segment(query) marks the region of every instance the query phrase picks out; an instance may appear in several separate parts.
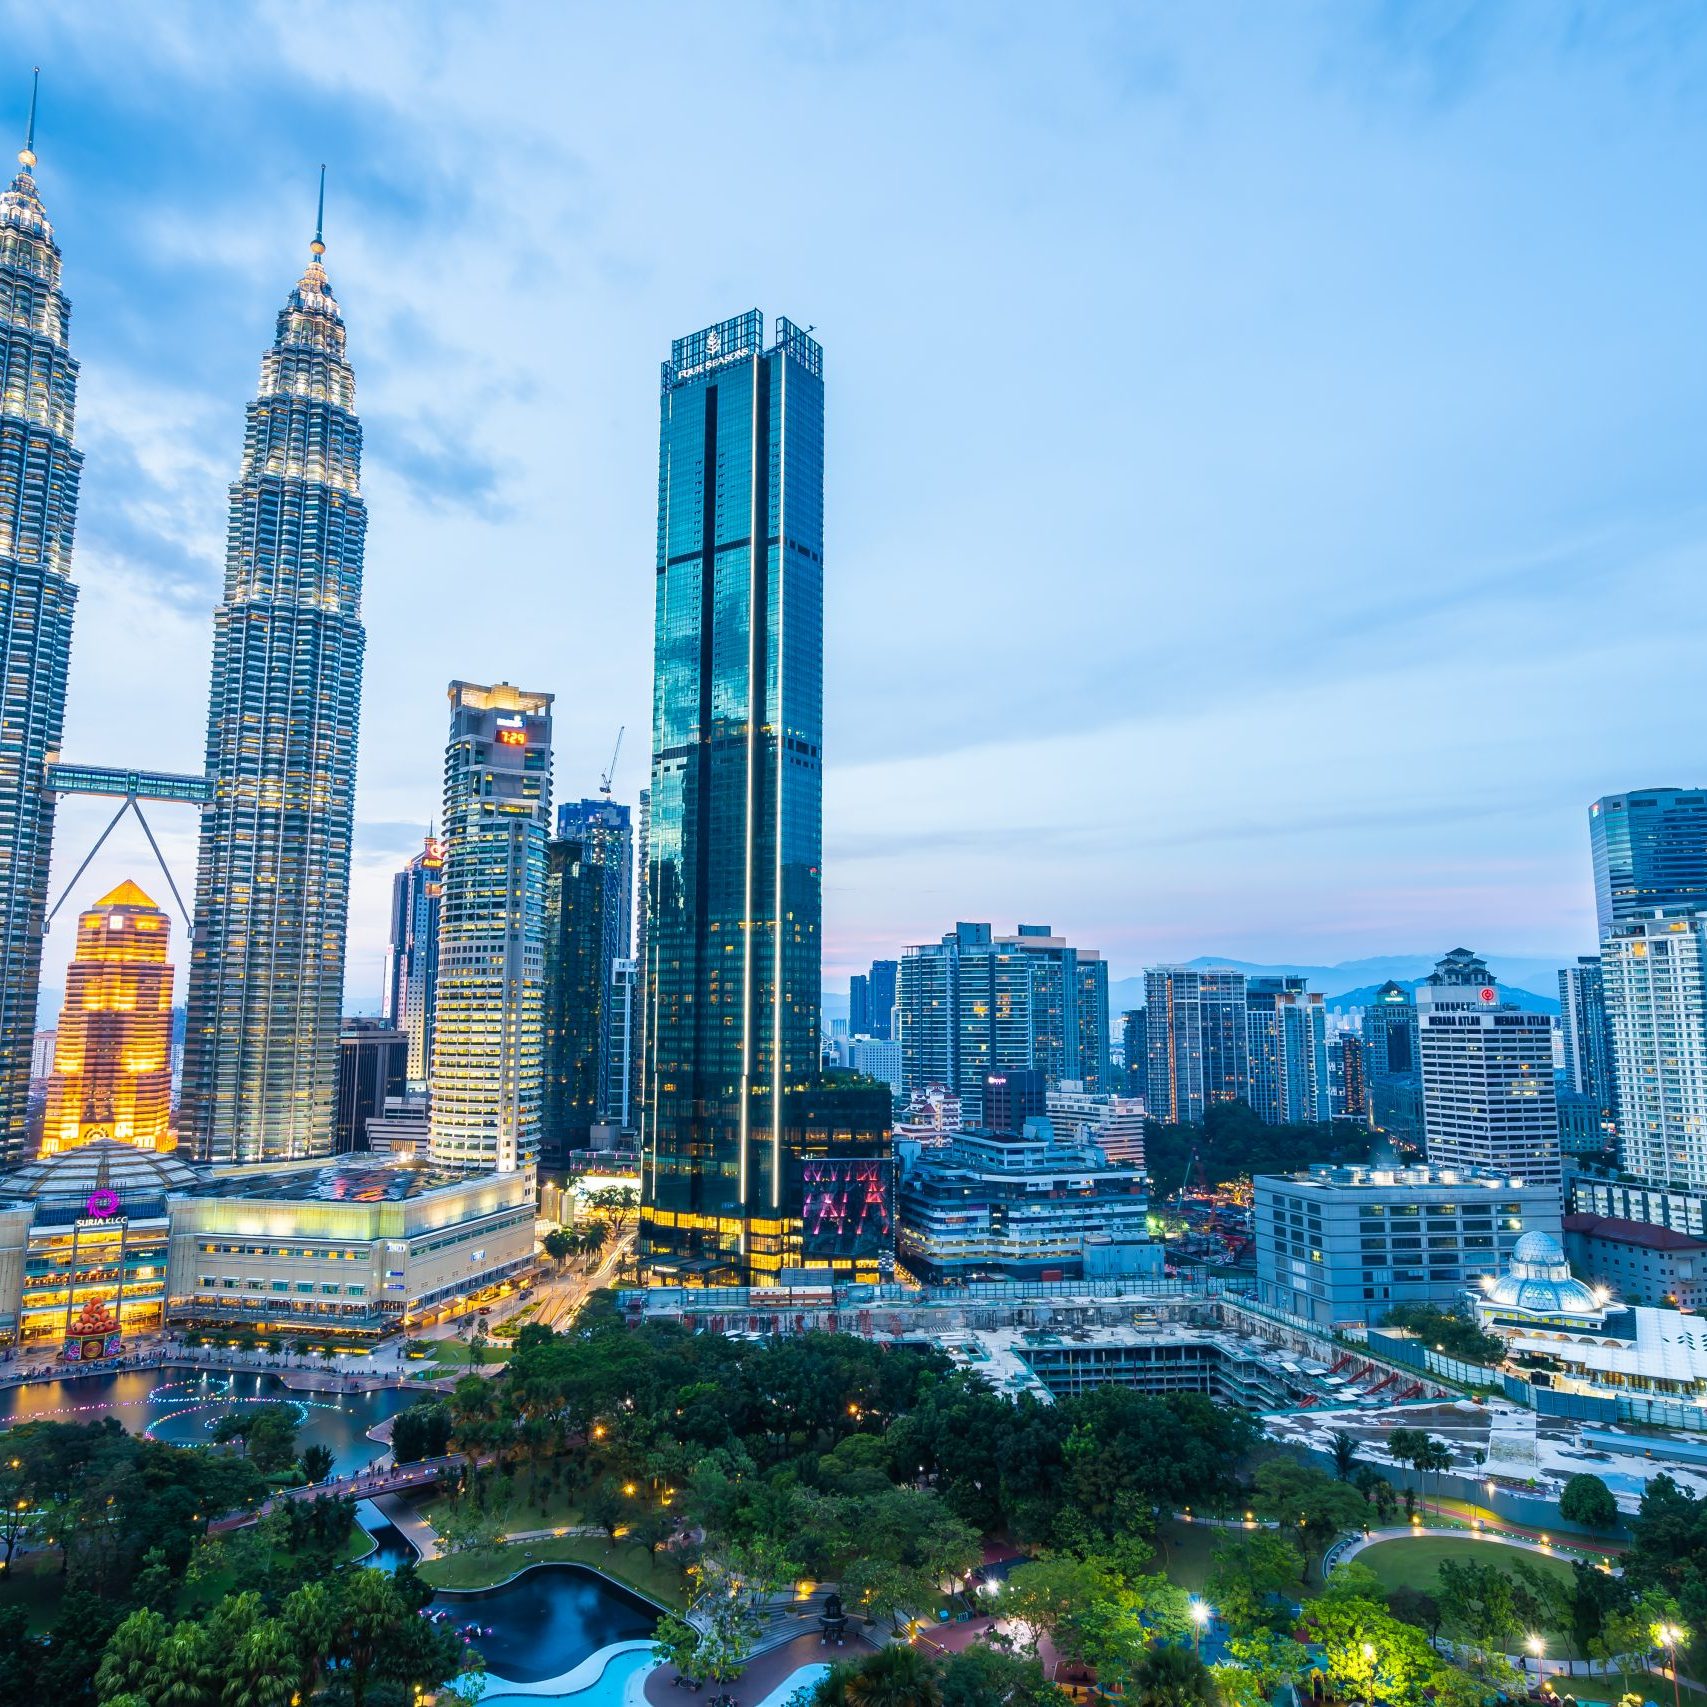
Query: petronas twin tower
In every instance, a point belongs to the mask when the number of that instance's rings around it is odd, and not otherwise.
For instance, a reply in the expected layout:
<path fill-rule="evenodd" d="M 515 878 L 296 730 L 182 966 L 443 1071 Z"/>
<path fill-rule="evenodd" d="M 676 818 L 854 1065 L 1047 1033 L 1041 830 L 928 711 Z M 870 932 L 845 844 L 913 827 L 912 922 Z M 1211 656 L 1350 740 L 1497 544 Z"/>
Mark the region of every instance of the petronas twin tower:
<path fill-rule="evenodd" d="M 331 1154 L 364 639 L 360 603 L 366 514 L 359 487 L 361 439 L 342 318 L 322 264 L 324 244 L 317 228 L 308 264 L 282 310 L 247 420 L 242 466 L 231 488 L 224 590 L 216 612 L 205 779 L 161 778 L 161 796 L 203 804 L 179 1139 L 206 1161 L 251 1163 Z M 5 620 L 0 703 L 0 1166 L 23 1160 L 32 1032 L 45 924 L 54 793 L 72 767 L 59 767 L 75 591 L 69 573 L 81 457 L 71 444 L 77 368 L 67 349 L 68 304 L 59 287 L 60 255 L 34 184 L 34 102 L 29 137 L 10 189 L 0 195 L 0 608 Z M 139 773 L 78 766 L 78 790 L 137 798 Z"/>

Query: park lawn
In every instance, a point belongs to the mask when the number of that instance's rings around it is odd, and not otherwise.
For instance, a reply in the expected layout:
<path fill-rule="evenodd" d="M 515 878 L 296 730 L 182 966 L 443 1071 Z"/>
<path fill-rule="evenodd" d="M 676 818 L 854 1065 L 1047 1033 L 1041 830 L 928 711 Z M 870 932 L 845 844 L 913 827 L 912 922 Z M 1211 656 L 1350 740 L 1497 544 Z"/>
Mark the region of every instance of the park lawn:
<path fill-rule="evenodd" d="M 1498 1565 L 1513 1559 L 1521 1559 L 1543 1574 L 1569 1584 L 1574 1579 L 1571 1565 L 1564 1560 L 1524 1549 L 1506 1547 L 1494 1542 L 1425 1534 L 1379 1542 L 1357 1553 L 1353 1562 L 1373 1570 L 1388 1590 L 1404 1586 L 1433 1593 L 1440 1564 L 1448 1560 Z M 1545 1632 L 1548 1655 L 1558 1658 L 1585 1657 L 1577 1653 L 1568 1633 L 1552 1630 Z"/>
<path fill-rule="evenodd" d="M 533 1563 L 570 1562 L 586 1565 L 675 1610 L 685 1610 L 687 1599 L 682 1573 L 666 1551 L 653 1558 L 638 1543 L 610 1543 L 601 1536 L 565 1536 L 538 1538 L 443 1556 L 420 1565 L 420 1578 L 437 1589 L 477 1589 L 500 1583 Z"/>
<path fill-rule="evenodd" d="M 445 1369 L 494 1367 L 507 1361 L 511 1354 L 512 1347 L 489 1341 L 485 1346 L 483 1364 L 475 1364 L 469 1343 L 451 1338 L 433 1341 L 433 1351 L 427 1359 L 420 1360 L 423 1366 Z"/>
<path fill-rule="evenodd" d="M 1201 1593 L 1205 1588 L 1215 1542 L 1219 1537 L 1238 1532 L 1204 1524 L 1187 1522 L 1182 1517 L 1174 1516 L 1162 1520 L 1158 1525 L 1155 1537 L 1156 1559 L 1150 1568 L 1163 1571 L 1171 1581 L 1195 1593 Z"/>
<path fill-rule="evenodd" d="M 505 1533 L 579 1525 L 583 1519 L 578 1499 L 560 1483 L 553 1483 L 537 1468 L 523 1465 L 509 1478 L 493 1475 L 486 1485 L 486 1510 L 494 1516 Z M 421 1501 L 419 1511 L 430 1522 L 453 1496 L 440 1494 Z"/>

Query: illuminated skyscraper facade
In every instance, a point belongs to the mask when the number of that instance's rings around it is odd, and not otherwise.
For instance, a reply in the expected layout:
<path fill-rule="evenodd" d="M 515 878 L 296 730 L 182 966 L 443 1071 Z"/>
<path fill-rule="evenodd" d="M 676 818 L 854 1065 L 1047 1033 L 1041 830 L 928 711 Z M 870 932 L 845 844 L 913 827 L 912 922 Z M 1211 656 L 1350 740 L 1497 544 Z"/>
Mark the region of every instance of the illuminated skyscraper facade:
<path fill-rule="evenodd" d="M 366 510 L 359 489 L 361 442 L 343 321 L 320 259 L 325 249 L 317 230 L 309 263 L 278 317 L 275 343 L 263 357 L 258 396 L 248 407 L 244 457 L 231 493 L 224 592 L 216 613 L 206 761 L 215 796 L 202 818 L 182 1091 L 184 1131 L 203 1159 L 248 1164 L 332 1153 L 364 632 L 360 614 Z"/>
<path fill-rule="evenodd" d="M 172 967 L 167 962 L 170 919 L 134 882 L 125 881 L 79 916 L 75 954 L 69 967 L 46 1104 L 40 1151 L 52 1154 L 106 1137 L 149 1150 L 170 1149 Z"/>
<path fill-rule="evenodd" d="M 599 936 L 594 946 L 599 982 L 596 1004 L 597 1032 L 595 1048 L 598 1065 L 595 1119 L 622 1125 L 632 1094 L 628 1079 L 613 1079 L 613 1064 L 627 1061 L 628 1053 L 613 1035 L 624 1005 L 614 987 L 617 963 L 631 959 L 634 903 L 634 840 L 630 807 L 606 796 L 563 803 L 556 812 L 556 839 L 580 847 L 580 858 L 597 872 L 601 890 L 599 901 Z"/>
<path fill-rule="evenodd" d="M 682 1277 L 767 1274 L 789 1260 L 789 1224 L 799 1197 L 799 1135 L 812 1128 L 784 1103 L 817 1075 L 820 1023 L 822 626 L 824 393 L 820 345 L 783 319 L 769 348 L 756 310 L 676 341 L 662 370 L 653 747 L 649 792 L 646 1064 L 641 1255 L 655 1273 Z"/>
<path fill-rule="evenodd" d="M 444 864 L 442 842 L 430 835 L 422 848 L 393 879 L 392 921 L 382 1005 L 382 1017 L 408 1037 L 405 1076 L 411 1086 L 424 1087 L 430 1074 L 438 958 L 438 936 Z"/>
<path fill-rule="evenodd" d="M 0 607 L 0 883 L 0 1167 L 24 1160 L 26 1112 L 50 861 L 54 809 L 44 793 L 45 773 L 61 743 L 76 586 L 69 580 L 81 465 L 73 440 L 78 369 L 68 350 L 69 304 L 60 286 L 61 256 L 34 181 L 34 107 L 18 173 L 0 196 Z"/>
<path fill-rule="evenodd" d="M 551 694 L 457 681 L 450 684 L 451 727 L 445 762 L 443 824 L 444 867 L 430 1109 L 430 1151 L 435 1163 L 512 1172 L 536 1163 L 540 1147 L 545 1074 L 546 887 L 551 785 Z"/>

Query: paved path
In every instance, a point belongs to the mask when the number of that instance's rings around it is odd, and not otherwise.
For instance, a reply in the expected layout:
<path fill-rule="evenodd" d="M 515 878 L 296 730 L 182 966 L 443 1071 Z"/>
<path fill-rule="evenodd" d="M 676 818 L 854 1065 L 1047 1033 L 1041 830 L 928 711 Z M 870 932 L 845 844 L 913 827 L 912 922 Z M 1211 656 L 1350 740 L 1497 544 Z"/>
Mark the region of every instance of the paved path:
<path fill-rule="evenodd" d="M 209 1527 L 209 1533 L 222 1533 L 249 1525 L 285 1504 L 316 1500 L 323 1497 L 376 1498 L 384 1495 L 434 1486 L 442 1470 L 460 1468 L 465 1459 L 458 1454 L 338 1477 L 328 1481 L 281 1490 L 253 1510 L 233 1513 L 214 1521 Z"/>
<path fill-rule="evenodd" d="M 858 1659 L 876 1648 L 852 1622 L 844 1646 L 823 1645 L 815 1629 L 780 1643 L 755 1656 L 741 1676 L 726 1692 L 742 1707 L 755 1707 L 792 1673 L 804 1666 Z M 697 1694 L 676 1686 L 677 1670 L 666 1662 L 646 1674 L 643 1694 L 650 1707 L 685 1707 L 719 1693 L 718 1686 L 707 1684 Z"/>
<path fill-rule="evenodd" d="M 374 1500 L 375 1507 L 404 1537 L 413 1548 L 421 1561 L 433 1560 L 441 1555 L 438 1535 L 431 1525 L 420 1513 L 414 1502 L 399 1494 L 381 1495 Z"/>

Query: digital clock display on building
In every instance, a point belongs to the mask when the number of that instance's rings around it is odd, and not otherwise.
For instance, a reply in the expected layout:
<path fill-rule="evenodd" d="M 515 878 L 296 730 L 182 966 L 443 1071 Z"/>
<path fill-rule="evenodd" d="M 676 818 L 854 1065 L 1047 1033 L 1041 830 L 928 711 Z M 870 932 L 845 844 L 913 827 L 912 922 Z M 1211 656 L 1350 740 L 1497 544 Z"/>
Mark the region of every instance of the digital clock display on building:
<path fill-rule="evenodd" d="M 516 747 L 526 746 L 526 734 L 524 729 L 517 727 L 499 727 L 496 733 L 499 744 Z"/>

